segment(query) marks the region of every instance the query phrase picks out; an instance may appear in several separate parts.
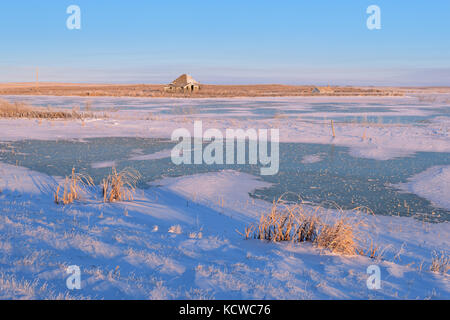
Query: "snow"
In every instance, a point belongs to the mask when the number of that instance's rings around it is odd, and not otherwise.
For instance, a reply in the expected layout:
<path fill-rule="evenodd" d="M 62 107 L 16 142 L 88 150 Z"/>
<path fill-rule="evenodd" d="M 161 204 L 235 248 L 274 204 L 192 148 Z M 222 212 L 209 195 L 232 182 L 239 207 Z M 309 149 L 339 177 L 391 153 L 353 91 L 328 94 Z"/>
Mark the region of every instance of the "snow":
<path fill-rule="evenodd" d="M 423 172 L 409 178 L 407 183 L 397 184 L 396 187 L 406 192 L 413 193 L 430 201 L 435 206 L 450 210 L 450 166 L 436 166 L 430 168 Z"/>
<path fill-rule="evenodd" d="M 309 243 L 269 243 L 257 240 L 247 240 L 240 234 L 248 224 L 257 222 L 261 214 L 270 211 L 271 203 L 249 197 L 253 190 L 271 186 L 255 176 L 231 170 L 156 180 L 149 189 L 137 190 L 133 202 L 103 203 L 100 186 L 89 189 L 81 200 L 66 206 L 53 203 L 53 192 L 61 179 L 18 166 L 0 163 L 0 299 L 327 299 L 450 299 L 449 275 L 429 271 L 433 252 L 447 251 L 450 246 L 450 222 L 430 223 L 407 217 L 379 216 L 345 211 L 348 216 L 365 221 L 358 227 L 359 243 L 367 249 L 371 243 L 378 245 L 383 255 L 380 259 L 332 254 Z M 280 128 L 280 141 L 331 144 L 349 147 L 351 156 L 384 160 L 412 155 L 416 152 L 450 152 L 450 120 L 448 116 L 436 114 L 434 108 L 443 104 L 421 104 L 413 97 L 318 97 L 306 98 L 206 99 L 135 99 L 99 98 L 93 100 L 93 106 L 106 110 L 119 104 L 129 106 L 128 110 L 109 112 L 109 118 L 80 121 L 9 119 L 0 119 L 0 153 L 7 152 L 1 142 L 26 139 L 54 140 L 59 139 L 83 139 L 97 137 L 132 137 L 169 138 L 173 130 L 180 128 L 192 129 L 194 120 L 203 120 L 203 130 L 210 128 Z M 394 187 L 429 200 L 434 206 L 450 209 L 450 166 L 431 167 Z M 336 138 L 332 138 L 329 119 L 347 116 L 426 116 L 428 121 L 420 123 L 356 123 L 335 121 Z M 287 111 L 308 111 L 308 116 L 320 117 L 315 120 L 293 113 L 283 117 L 252 117 L 254 109 L 275 108 L 268 101 Z M 77 264 L 81 269 L 82 290 L 69 290 L 66 286 L 66 267 Z M 225 114 L 212 108 L 210 113 L 177 114 L 166 113 L 171 107 L 194 108 L 210 105 L 230 108 Z M 340 106 L 335 111 L 323 112 L 316 108 L 316 104 L 336 103 L 372 108 L 370 112 L 344 112 Z M 170 149 L 150 154 L 136 148 L 129 156 L 130 161 L 149 161 L 170 157 Z M 378 290 L 367 289 L 367 267 L 375 264 L 381 268 L 382 287 Z M 30 101 L 40 100 L 43 104 L 73 103 L 77 98 L 53 97 L 29 97 Z M 303 157 L 302 163 L 308 164 L 321 162 L 323 155 L 319 153 Z M 91 163 L 93 169 L 115 166 L 114 160 Z M 337 216 L 336 210 L 328 209 L 320 213 L 332 219 Z M 379 105 L 391 109 L 386 112 L 377 112 Z"/>
<path fill-rule="evenodd" d="M 46 175 L 35 172 L 33 172 L 26 168 L 6 164 L 0 163 L 0 190 L 6 191 L 7 190 L 12 193 L 17 194 L 39 195 L 54 190 L 57 185 L 57 181 L 55 179 L 51 179 Z"/>
<path fill-rule="evenodd" d="M 322 161 L 324 156 L 323 154 L 319 153 L 317 154 L 309 155 L 305 156 L 302 158 L 301 163 L 306 164 L 316 163 Z"/>
<path fill-rule="evenodd" d="M 385 260 L 376 261 L 360 256 L 351 257 L 335 255 L 316 248 L 310 244 L 268 243 L 257 240 L 246 240 L 235 230 L 242 230 L 248 221 L 256 221 L 260 211 L 270 209 L 270 203 L 251 199 L 248 195 L 254 188 L 268 186 L 256 177 L 230 170 L 162 180 L 155 186 L 147 190 L 138 190 L 135 202 L 101 203 L 100 189 L 88 202 L 83 201 L 67 206 L 53 204 L 51 188 L 40 188 L 54 185 L 57 179 L 24 168 L 1 164 L 0 225 L 0 298 L 53 299 L 59 298 L 96 299 L 181 299 L 364 299 L 431 298 L 448 299 L 450 295 L 450 282 L 448 276 L 428 271 L 432 251 L 449 246 L 449 223 L 430 224 L 407 218 L 365 216 L 371 227 L 361 232 L 370 232 L 375 241 L 385 249 Z M 79 265 L 82 273 L 82 290 L 69 291 L 64 284 L 67 276 L 64 270 L 70 265 Z M 373 264 L 379 265 L 382 271 L 382 289 L 370 291 L 366 285 L 366 268 Z"/>
<path fill-rule="evenodd" d="M 27 139 L 51 140 L 58 139 L 74 139 L 100 137 L 121 137 L 170 138 L 173 131 L 179 128 L 187 128 L 192 134 L 194 120 L 203 120 L 203 132 L 213 127 L 222 131 L 228 128 L 280 128 L 280 142 L 293 142 L 331 144 L 350 147 L 352 156 L 383 160 L 412 155 L 416 152 L 450 152 L 450 119 L 433 110 L 437 107 L 448 108 L 445 103 L 425 105 L 417 103 L 417 99 L 410 97 L 330 97 L 319 97 L 315 98 L 299 97 L 298 98 L 246 99 L 149 99 L 120 99 L 133 104 L 137 107 L 117 112 L 109 112 L 109 119 L 97 119 L 82 121 L 43 121 L 20 119 L 0 119 L 0 126 L 3 141 Z M 381 117 L 395 116 L 399 117 L 426 116 L 430 117 L 426 123 L 366 123 L 338 122 L 341 116 L 362 117 L 374 116 Z M 149 111 L 156 113 L 167 110 L 168 106 L 188 108 L 196 107 L 201 108 L 203 104 L 217 104 L 217 109 L 227 108 L 227 113 L 219 113 L 213 109 L 210 113 L 178 114 L 160 114 L 148 120 Z M 251 112 L 255 109 L 269 108 L 259 104 L 267 101 L 279 104 L 283 111 L 299 112 L 307 110 L 309 113 L 299 113 L 280 118 L 275 117 L 263 118 L 254 117 Z M 315 111 L 316 105 L 325 103 L 358 104 L 353 112 L 339 112 L 340 105 L 336 110 L 324 112 Z M 99 103 L 109 107 L 113 98 L 98 98 Z M 56 104 L 64 99 L 60 97 L 35 97 L 34 99 L 51 99 Z M 332 138 L 330 119 L 335 119 L 336 138 Z M 166 153 L 153 155 L 148 159 L 167 157 Z M 379 106 L 392 110 L 385 112 L 376 112 Z M 358 108 L 372 108 L 371 112 L 359 112 Z M 376 102 L 381 105 L 371 105 Z M 137 160 L 142 159 L 137 155 Z"/>
<path fill-rule="evenodd" d="M 171 157 L 171 149 L 166 149 L 161 151 L 150 154 L 142 155 L 135 155 L 129 158 L 129 160 L 139 161 L 148 160 L 155 160 L 167 158 Z"/>
<path fill-rule="evenodd" d="M 251 175 L 231 170 L 226 170 L 216 173 L 206 173 L 201 175 L 185 176 L 177 178 L 166 178 L 160 181 L 153 183 L 165 189 L 180 195 L 188 201 L 201 204 L 212 208 L 226 215 L 245 222 L 252 222 L 259 217 L 261 212 L 267 209 L 267 202 L 249 197 L 249 193 L 257 188 L 269 187 L 271 184 L 260 180 L 256 177 Z"/>
<path fill-rule="evenodd" d="M 95 162 L 91 164 L 91 167 L 94 168 L 109 168 L 117 166 L 115 161 L 104 161 L 102 162 Z"/>

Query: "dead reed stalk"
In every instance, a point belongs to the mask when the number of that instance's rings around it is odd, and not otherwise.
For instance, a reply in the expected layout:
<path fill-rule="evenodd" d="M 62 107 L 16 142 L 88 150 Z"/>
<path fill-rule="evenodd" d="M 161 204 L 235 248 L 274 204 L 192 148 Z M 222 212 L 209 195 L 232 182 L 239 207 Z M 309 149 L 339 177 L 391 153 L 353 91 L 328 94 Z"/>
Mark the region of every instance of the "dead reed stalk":
<path fill-rule="evenodd" d="M 55 193 L 54 194 L 54 201 L 57 205 L 61 203 L 65 205 L 73 203 L 76 200 L 80 199 L 82 193 L 85 187 L 93 186 L 94 184 L 92 178 L 88 175 L 77 173 L 75 173 L 75 168 L 73 168 L 71 175 L 66 177 L 63 183 L 58 185 Z M 62 197 L 60 196 L 61 186 L 63 186 L 62 193 Z"/>
<path fill-rule="evenodd" d="M 360 255 L 369 257 L 371 259 L 377 260 L 381 260 L 383 256 L 383 253 L 378 245 L 376 245 L 372 242 L 371 241 L 370 247 L 366 250 L 365 250 L 361 248 L 357 249 L 357 253 Z"/>
<path fill-rule="evenodd" d="M 443 252 L 440 253 L 440 256 L 435 250 L 432 254 L 432 263 L 430 267 L 430 271 L 435 272 L 437 272 L 445 274 L 450 270 L 450 258 Z"/>
<path fill-rule="evenodd" d="M 119 172 L 117 172 L 116 168 L 112 168 L 111 174 L 108 175 L 102 182 L 102 188 L 103 198 L 104 202 L 129 201 L 134 200 L 133 193 L 135 192 L 137 183 L 140 178 L 139 172 L 131 168 L 127 168 Z"/>
<path fill-rule="evenodd" d="M 17 118 L 40 119 L 76 119 L 93 118 L 95 114 L 86 112 L 79 112 L 75 110 L 70 111 L 60 110 L 52 110 L 48 108 L 34 107 L 20 102 L 10 103 L 4 100 L 0 100 L 0 118 Z"/>

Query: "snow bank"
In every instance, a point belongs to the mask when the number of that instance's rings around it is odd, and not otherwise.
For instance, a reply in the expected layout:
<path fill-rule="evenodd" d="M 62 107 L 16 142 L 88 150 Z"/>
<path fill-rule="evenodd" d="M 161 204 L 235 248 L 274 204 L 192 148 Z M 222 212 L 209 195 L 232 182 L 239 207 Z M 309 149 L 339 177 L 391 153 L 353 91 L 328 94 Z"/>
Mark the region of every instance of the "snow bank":
<path fill-rule="evenodd" d="M 270 207 L 270 204 L 261 200 L 250 198 L 249 194 L 256 189 L 271 187 L 270 183 L 263 181 L 252 175 L 232 170 L 223 170 L 223 171 L 186 176 L 175 178 L 165 178 L 153 184 L 160 185 L 165 190 L 169 190 L 194 203 L 200 203 L 231 217 L 247 222 L 252 222 Z"/>
<path fill-rule="evenodd" d="M 270 208 L 270 203 L 252 200 L 247 193 L 255 188 L 268 186 L 255 177 L 230 171 L 161 180 L 162 186 L 139 191 L 133 202 L 103 203 L 100 199 L 64 206 L 54 204 L 51 197 L 47 197 L 42 189 L 27 186 L 34 181 L 53 181 L 51 177 L 18 167 L 1 165 L 4 190 L 19 190 L 20 194 L 7 191 L 0 194 L 0 298 L 50 299 L 59 298 L 154 299 L 394 299 L 402 298 L 417 299 L 439 298 L 447 300 L 450 296 L 449 276 L 428 272 L 432 250 L 449 247 L 449 223 L 427 224 L 410 218 L 390 217 L 374 217 L 368 228 L 371 233 L 380 232 L 374 243 L 384 249 L 384 260 L 375 261 L 363 256 L 347 257 L 330 254 L 308 244 L 268 243 L 257 240 L 245 240 L 235 230 L 243 230 L 248 220 L 256 221 L 258 214 Z M 81 270 L 81 290 L 71 291 L 67 289 L 65 267 L 77 264 Z M 368 266 L 375 264 L 381 268 L 382 286 L 380 290 L 368 290 L 366 283 Z M 13 177 L 19 173 L 25 177 L 21 181 Z M 42 197 L 33 196 L 29 192 L 42 193 Z"/>
<path fill-rule="evenodd" d="M 408 179 L 408 182 L 394 185 L 405 192 L 413 193 L 430 201 L 435 206 L 450 210 L 450 166 L 437 166 L 431 168 Z"/>
<path fill-rule="evenodd" d="M 39 195 L 44 194 L 52 194 L 57 184 L 57 180 L 47 175 L 32 171 L 26 168 L 7 164 L 0 162 L 0 191 L 19 194 Z"/>

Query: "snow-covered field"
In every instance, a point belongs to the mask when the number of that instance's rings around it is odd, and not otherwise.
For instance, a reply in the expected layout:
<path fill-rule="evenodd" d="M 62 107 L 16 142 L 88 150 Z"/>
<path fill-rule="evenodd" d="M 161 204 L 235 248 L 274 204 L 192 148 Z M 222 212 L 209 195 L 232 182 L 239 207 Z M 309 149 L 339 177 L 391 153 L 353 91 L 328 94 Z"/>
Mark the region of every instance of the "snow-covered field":
<path fill-rule="evenodd" d="M 0 298 L 40 299 L 44 298 L 200 299 L 450 299 L 450 275 L 429 271 L 433 252 L 448 254 L 450 239 L 449 222 L 429 223 L 408 217 L 369 215 L 361 217 L 366 223 L 359 228 L 363 239 L 372 241 L 382 249 L 383 257 L 375 260 L 362 256 L 341 256 L 315 247 L 309 243 L 269 243 L 257 240 L 247 240 L 240 234 L 248 224 L 256 222 L 261 214 L 270 210 L 271 204 L 248 196 L 254 189 L 267 187 L 268 183 L 255 176 L 231 170 L 168 178 L 153 182 L 152 188 L 137 190 L 134 202 L 102 203 L 100 188 L 92 190 L 82 200 L 66 206 L 53 203 L 53 193 L 61 178 L 0 162 Z M 410 156 L 417 152 L 450 152 L 450 130 L 449 105 L 444 102 L 421 103 L 414 97 L 382 98 L 287 98 L 269 99 L 272 107 L 293 112 L 284 116 L 253 117 L 256 107 L 266 108 L 268 101 L 237 99 L 217 102 L 226 112 L 175 114 L 161 112 L 171 103 L 180 108 L 215 104 L 215 100 L 152 100 L 146 106 L 143 98 L 137 106 L 125 99 L 119 103 L 129 108 L 110 113 L 110 118 L 82 121 L 42 121 L 23 119 L 0 119 L 0 141 L 15 141 L 25 139 L 54 140 L 99 137 L 138 137 L 169 138 L 174 129 L 185 128 L 192 130 L 194 120 L 202 119 L 204 128 L 279 128 L 282 142 L 309 142 L 350 147 L 351 156 L 380 160 Z M 450 170 L 448 166 L 430 167 L 397 187 L 403 192 L 413 193 L 428 200 L 436 207 L 450 210 Z M 77 264 L 81 270 L 81 290 L 69 290 L 66 286 L 66 267 Z M 367 288 L 367 269 L 372 264 L 381 268 L 381 288 L 374 290 Z M 348 117 L 349 113 L 355 117 L 406 117 L 399 122 L 339 121 L 340 117 Z M 170 157 L 170 149 L 153 154 L 135 155 L 130 159 L 150 161 Z M 324 155 L 316 154 L 302 158 L 304 164 L 320 162 Z M 110 161 L 93 163 L 94 168 L 113 167 L 115 158 Z M 336 104 L 333 111 L 315 111 L 316 106 Z M 329 119 L 335 119 L 336 138 L 332 139 Z M 407 116 L 426 117 L 425 121 L 409 121 Z M 355 107 L 354 112 L 339 110 L 345 105 Z M 45 103 L 62 101 L 47 96 Z M 104 98 L 103 103 L 113 103 L 113 98 Z M 389 109 L 378 113 L 380 107 Z"/>

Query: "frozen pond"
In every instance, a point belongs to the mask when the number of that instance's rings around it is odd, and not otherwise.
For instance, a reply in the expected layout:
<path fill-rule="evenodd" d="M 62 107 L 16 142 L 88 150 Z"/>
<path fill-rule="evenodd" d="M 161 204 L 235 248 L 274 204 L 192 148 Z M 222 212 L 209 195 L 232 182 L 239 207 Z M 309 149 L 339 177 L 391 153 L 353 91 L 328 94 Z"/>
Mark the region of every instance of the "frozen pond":
<path fill-rule="evenodd" d="M 263 180 L 273 183 L 272 187 L 264 189 L 257 189 L 251 196 L 270 201 L 287 192 L 290 200 L 298 200 L 298 194 L 304 201 L 330 206 L 334 203 L 348 210 L 357 206 L 366 206 L 372 209 L 376 214 L 387 215 L 415 216 L 421 219 L 439 221 L 450 220 L 450 211 L 433 207 L 429 201 L 413 194 L 401 192 L 391 185 L 406 182 L 408 178 L 433 166 L 450 165 L 450 154 L 444 153 L 418 152 L 413 156 L 381 161 L 372 159 L 355 158 L 349 155 L 348 148 L 325 144 L 284 143 L 280 145 L 280 170 L 276 176 L 260 176 Z M 110 167 L 114 165 L 118 168 L 135 167 L 144 177 L 139 187 L 147 188 L 151 182 L 164 177 L 189 175 L 198 173 L 211 172 L 227 169 L 233 169 L 259 176 L 259 169 L 256 165 L 174 165 L 170 158 L 170 150 L 174 144 L 169 140 L 142 138 L 92 138 L 94 139 L 49 141 L 25 140 L 0 144 L 0 162 L 15 164 L 54 176 L 62 176 L 69 175 L 73 166 L 80 172 L 88 173 L 99 183 L 101 178 L 110 171 Z"/>
<path fill-rule="evenodd" d="M 448 129 L 446 124 L 450 115 L 449 95 L 442 95 L 436 98 L 424 99 L 417 97 L 304 97 L 280 98 L 192 99 L 166 99 L 95 97 L 10 96 L 1 97 L 10 101 L 21 101 L 37 106 L 102 111 L 111 115 L 111 121 L 82 124 L 57 122 L 42 124 L 31 124 L 35 127 L 19 141 L 0 144 L 0 161 L 27 167 L 54 176 L 68 175 L 73 167 L 94 177 L 97 182 L 115 165 L 118 169 L 130 166 L 138 169 L 144 177 L 140 187 L 148 187 L 150 183 L 167 176 L 179 176 L 230 169 L 237 170 L 259 176 L 259 167 L 247 165 L 174 165 L 170 159 L 170 151 L 174 144 L 168 140 L 154 138 L 169 136 L 174 128 L 189 126 L 196 119 L 222 122 L 223 128 L 234 127 L 253 120 L 266 119 L 262 125 L 279 128 L 281 134 L 288 132 L 288 142 L 280 144 L 280 170 L 276 176 L 261 176 L 260 179 L 273 183 L 272 187 L 255 191 L 251 196 L 271 201 L 283 194 L 294 202 L 299 195 L 305 201 L 317 204 L 330 205 L 334 203 L 346 209 L 367 205 L 375 214 L 413 216 L 434 220 L 450 220 L 448 210 L 433 207 L 429 201 L 414 194 L 399 191 L 393 185 L 406 182 L 411 177 L 435 166 L 450 166 L 450 155 L 446 149 Z M 338 133 L 341 144 L 330 142 L 329 119 L 341 124 Z M 110 131 L 100 138 L 68 140 L 70 136 L 80 137 L 85 133 L 94 135 L 106 129 Z M 34 140 L 38 130 L 44 138 L 50 136 L 50 141 Z M 140 137 L 141 132 L 157 132 L 151 137 Z M 10 130 L 9 136 L 16 136 L 16 126 Z M 53 136 L 48 132 L 54 132 L 60 139 L 51 141 Z M 157 120 L 153 120 L 148 115 L 157 116 Z M 143 124 L 133 120 L 147 120 Z M 119 132 L 121 137 L 111 137 Z M 121 119 L 132 123 L 120 123 Z M 294 138 L 305 138 L 299 142 Z M 19 133 L 29 131 L 23 128 Z M 436 119 L 438 123 L 431 127 Z"/>
<path fill-rule="evenodd" d="M 439 116 L 450 116 L 449 99 L 444 96 L 440 102 L 431 102 L 421 101 L 415 97 L 381 97 L 376 98 L 366 97 L 355 97 L 351 98 L 339 97 L 326 97 L 258 98 L 246 99 L 242 98 L 230 99 L 160 99 L 115 97 L 66 97 L 44 96 L 4 96 L 0 98 L 15 102 L 25 102 L 36 106 L 86 110 L 119 113 L 122 117 L 132 114 L 146 116 L 187 116 L 218 117 L 225 115 L 230 118 L 246 118 L 261 119 L 284 118 L 296 118 L 314 121 L 319 121 L 333 119 L 338 122 L 391 124 L 396 123 L 410 123 L 417 124 Z"/>

